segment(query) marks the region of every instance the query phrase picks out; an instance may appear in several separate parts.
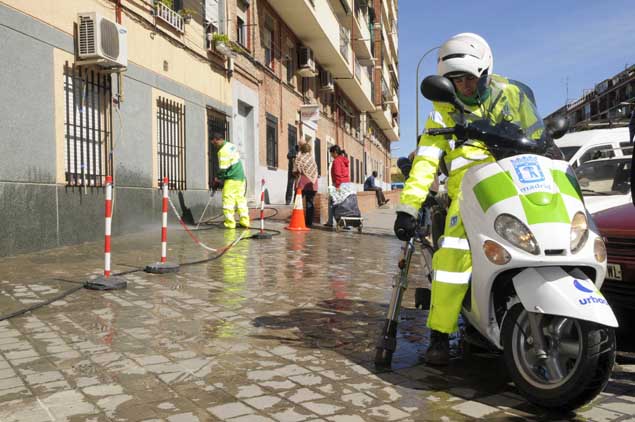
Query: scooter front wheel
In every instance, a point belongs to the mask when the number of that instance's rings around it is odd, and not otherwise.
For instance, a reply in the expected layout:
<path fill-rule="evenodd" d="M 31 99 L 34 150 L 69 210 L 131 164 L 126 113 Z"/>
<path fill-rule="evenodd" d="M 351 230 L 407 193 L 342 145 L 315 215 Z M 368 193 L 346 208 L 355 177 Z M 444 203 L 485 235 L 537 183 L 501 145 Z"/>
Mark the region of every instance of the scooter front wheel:
<path fill-rule="evenodd" d="M 613 329 L 586 321 L 552 315 L 542 315 L 539 326 L 544 338 L 546 355 L 537 354 L 529 320 L 529 314 L 520 303 L 511 308 L 505 317 L 502 330 L 502 341 L 504 348 L 504 359 L 511 377 L 517 387 L 528 400 L 541 407 L 565 411 L 576 409 L 589 402 L 603 390 L 607 383 L 615 360 L 616 350 L 615 335 Z"/>

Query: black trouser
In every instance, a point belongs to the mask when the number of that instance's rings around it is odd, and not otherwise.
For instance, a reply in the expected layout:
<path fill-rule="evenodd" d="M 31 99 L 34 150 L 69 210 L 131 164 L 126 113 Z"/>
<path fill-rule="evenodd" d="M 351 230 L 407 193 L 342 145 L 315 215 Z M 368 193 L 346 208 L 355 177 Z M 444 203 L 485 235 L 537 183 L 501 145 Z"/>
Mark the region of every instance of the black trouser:
<path fill-rule="evenodd" d="M 288 176 L 287 187 L 285 196 L 286 204 L 288 205 L 292 203 L 294 193 L 295 177 L 294 177 L 292 172 L 290 171 L 288 172 Z M 289 161 L 289 165 L 291 166 L 293 162 Z"/>
<path fill-rule="evenodd" d="M 302 195 L 306 201 L 305 212 L 305 223 L 307 227 L 311 227 L 313 223 L 314 213 L 315 208 L 314 205 L 314 200 L 316 192 L 312 190 L 303 190 Z"/>
<path fill-rule="evenodd" d="M 375 191 L 378 204 L 379 206 L 383 205 L 386 201 L 383 192 L 382 188 L 378 187 L 370 187 L 372 188 L 367 188 L 364 190 L 369 191 Z"/>

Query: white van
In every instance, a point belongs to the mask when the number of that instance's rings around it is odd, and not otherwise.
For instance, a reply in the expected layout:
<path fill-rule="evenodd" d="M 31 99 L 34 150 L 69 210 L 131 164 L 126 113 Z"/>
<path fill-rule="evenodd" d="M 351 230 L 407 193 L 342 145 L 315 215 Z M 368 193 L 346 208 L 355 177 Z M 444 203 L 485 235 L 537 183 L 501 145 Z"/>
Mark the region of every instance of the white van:
<path fill-rule="evenodd" d="M 569 133 L 554 141 L 558 146 L 571 166 L 574 168 L 587 161 L 594 159 L 620 157 L 632 154 L 633 147 L 629 142 L 629 131 L 628 127 L 619 127 L 621 128 L 601 129 L 595 129 L 577 132 Z"/>

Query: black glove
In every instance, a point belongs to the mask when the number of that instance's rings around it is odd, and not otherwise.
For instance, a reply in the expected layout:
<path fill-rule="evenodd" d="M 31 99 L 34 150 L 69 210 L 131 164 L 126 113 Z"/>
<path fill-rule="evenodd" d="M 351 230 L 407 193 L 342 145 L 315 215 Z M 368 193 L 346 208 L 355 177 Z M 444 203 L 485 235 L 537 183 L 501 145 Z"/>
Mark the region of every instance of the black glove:
<path fill-rule="evenodd" d="M 408 213 L 402 212 L 397 212 L 397 217 L 395 221 L 394 227 L 394 231 L 396 235 L 399 239 L 403 241 L 407 241 L 414 236 L 415 232 L 416 224 L 416 219 Z"/>

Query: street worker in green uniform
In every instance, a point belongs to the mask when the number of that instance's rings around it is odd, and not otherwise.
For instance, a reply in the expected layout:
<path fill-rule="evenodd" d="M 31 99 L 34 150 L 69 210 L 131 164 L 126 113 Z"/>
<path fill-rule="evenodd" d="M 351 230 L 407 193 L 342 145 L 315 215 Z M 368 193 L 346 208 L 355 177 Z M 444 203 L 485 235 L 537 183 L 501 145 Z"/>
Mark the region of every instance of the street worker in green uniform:
<path fill-rule="evenodd" d="M 458 315 L 471 278 L 472 260 L 460 211 L 462 197 L 460 189 L 462 179 L 466 171 L 473 166 L 496 161 L 480 141 L 473 141 L 454 149 L 454 139 L 449 139 L 442 135 L 433 136 L 424 134 L 420 137 L 416 155 L 410 173 L 400 197 L 394 229 L 400 240 L 409 240 L 414 234 L 417 215 L 437 174 L 439 163 L 443 159 L 449 172 L 447 184 L 451 204 L 448 210 L 444 234 L 432 263 L 432 290 L 431 307 L 427 322 L 431 332 L 430 344 L 424 358 L 429 364 L 444 365 L 449 362 L 449 343 L 448 334 L 458 330 Z M 539 139 L 543 129 L 542 121 L 537 117 L 531 98 L 522 85 L 492 73 L 493 59 L 490 47 L 481 36 L 471 33 L 461 33 L 450 38 L 439 49 L 437 73 L 451 80 L 459 98 L 466 110 L 465 119 L 472 121 L 488 118 L 493 125 L 505 120 L 516 124 L 522 128 L 530 139 Z M 450 103 L 435 103 L 426 124 L 426 129 L 455 126 L 462 116 Z"/>
<path fill-rule="evenodd" d="M 214 182 L 215 187 L 219 186 L 223 180 L 222 200 L 224 219 L 224 227 L 233 229 L 237 226 L 234 215 L 236 207 L 240 218 L 239 221 L 240 226 L 247 228 L 250 223 L 247 202 L 245 196 L 245 192 L 246 180 L 243 167 L 238 149 L 235 145 L 225 140 L 223 134 L 215 132 L 212 136 L 212 143 L 218 151 L 219 172 Z"/>

